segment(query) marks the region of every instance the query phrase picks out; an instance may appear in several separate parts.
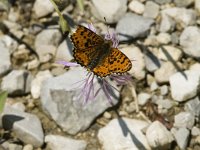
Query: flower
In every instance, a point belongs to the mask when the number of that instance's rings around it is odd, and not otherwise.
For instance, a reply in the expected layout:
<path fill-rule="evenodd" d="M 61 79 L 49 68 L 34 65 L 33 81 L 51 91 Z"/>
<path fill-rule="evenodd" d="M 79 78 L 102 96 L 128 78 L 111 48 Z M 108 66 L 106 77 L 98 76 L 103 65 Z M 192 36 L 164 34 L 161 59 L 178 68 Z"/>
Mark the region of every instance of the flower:
<path fill-rule="evenodd" d="M 86 104 L 89 100 L 93 100 L 97 96 L 101 89 L 104 92 L 110 104 L 113 105 L 113 99 L 115 95 L 114 93 L 115 89 L 118 93 L 119 92 L 117 88 L 112 85 L 111 86 L 111 81 L 116 81 L 114 82 L 118 84 L 116 85 L 123 85 L 128 84 L 131 80 L 131 76 L 129 75 L 124 74 L 122 75 L 113 74 L 103 78 L 95 78 L 97 77 L 92 73 L 94 72 L 88 72 L 88 75 L 87 73 L 86 78 L 76 83 L 80 83 L 81 91 L 79 96 L 84 98 L 83 103 L 84 104 Z M 113 44 L 112 46 L 115 48 L 117 48 L 119 41 L 115 33 L 111 34 L 108 32 L 105 36 L 104 38 L 107 40 L 111 40 Z M 58 61 L 57 63 L 61 64 L 67 67 L 73 67 L 78 66 L 80 65 L 74 62 Z M 89 23 L 88 28 L 94 32 L 96 32 L 96 30 L 92 24 L 90 24 Z M 95 88 L 95 79 L 97 79 L 98 83 L 100 84 L 100 88 L 96 89 Z"/>

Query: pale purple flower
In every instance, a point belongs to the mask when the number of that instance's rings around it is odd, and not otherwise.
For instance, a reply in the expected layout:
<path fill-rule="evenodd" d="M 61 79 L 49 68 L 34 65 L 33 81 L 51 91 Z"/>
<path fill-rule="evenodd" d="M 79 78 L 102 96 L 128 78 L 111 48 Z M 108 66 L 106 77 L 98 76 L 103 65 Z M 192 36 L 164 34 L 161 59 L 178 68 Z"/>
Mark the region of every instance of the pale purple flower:
<path fill-rule="evenodd" d="M 118 85 L 124 85 L 129 83 L 132 79 L 130 75 L 121 75 L 113 74 L 108 76 L 104 78 L 96 78 L 97 77 L 92 73 L 94 72 L 88 72 L 88 75 L 87 73 L 86 78 L 76 83 L 80 83 L 79 86 L 80 88 L 81 86 L 80 98 L 83 97 L 83 104 L 85 104 L 90 100 L 94 100 L 95 98 L 101 90 L 104 92 L 110 104 L 113 104 L 113 98 L 115 98 L 115 96 L 114 91 L 115 91 L 119 92 L 117 88 L 116 88 L 110 84 L 111 80 L 116 81 L 114 82 Z M 111 34 L 109 32 L 104 36 L 105 40 L 111 40 L 113 44 L 112 46 L 116 49 L 119 43 L 119 42 L 115 33 Z M 79 65 L 79 64 L 71 62 L 59 61 L 57 63 L 61 64 L 68 67 L 74 67 Z M 95 90 L 95 77 L 100 84 L 100 88 L 96 89 Z M 96 32 L 96 30 L 92 24 L 90 24 L 89 23 L 88 28 L 94 32 Z"/>
<path fill-rule="evenodd" d="M 78 66 L 80 65 L 74 62 L 70 62 L 62 61 L 57 61 L 58 64 L 61 64 L 67 67 L 73 67 Z"/>
<path fill-rule="evenodd" d="M 117 37 L 117 35 L 114 31 L 111 35 L 108 31 L 108 33 L 106 33 L 104 38 L 107 40 L 111 40 L 113 44 L 112 47 L 117 48 L 119 44 L 119 41 Z"/>
<path fill-rule="evenodd" d="M 88 24 L 88 29 L 89 29 L 94 32 L 96 33 L 96 30 L 92 23 Z"/>

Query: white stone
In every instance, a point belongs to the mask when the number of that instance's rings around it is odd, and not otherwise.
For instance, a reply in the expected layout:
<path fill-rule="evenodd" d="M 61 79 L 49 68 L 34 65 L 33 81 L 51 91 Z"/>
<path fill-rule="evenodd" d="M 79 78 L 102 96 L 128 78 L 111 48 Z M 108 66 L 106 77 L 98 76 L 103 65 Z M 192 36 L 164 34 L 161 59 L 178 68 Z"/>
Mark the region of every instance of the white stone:
<path fill-rule="evenodd" d="M 186 28 L 185 28 L 183 32 L 181 33 L 180 38 L 180 44 L 182 47 L 184 52 L 188 55 L 189 55 L 193 57 L 198 57 L 196 58 L 200 57 L 200 49 L 199 45 L 200 41 L 200 29 L 198 27 L 194 26 L 190 26 Z"/>
<path fill-rule="evenodd" d="M 187 7 L 191 6 L 194 2 L 194 0 L 174 0 L 175 5 L 178 7 Z"/>
<path fill-rule="evenodd" d="M 169 109 L 172 108 L 175 104 L 175 102 L 171 100 L 167 99 L 162 100 L 164 99 L 159 99 L 156 101 L 156 105 L 157 104 L 159 108 Z"/>
<path fill-rule="evenodd" d="M 200 71 L 200 63 L 196 63 L 190 66 L 190 70 L 199 71 Z"/>
<path fill-rule="evenodd" d="M 142 129 L 143 129 L 148 126 L 148 123 L 143 121 L 125 118 L 120 118 L 118 119 L 114 119 L 109 122 L 106 126 L 100 129 L 98 134 L 98 138 L 103 147 L 104 150 L 114 150 L 131 149 L 135 150 L 146 149 L 150 149 L 146 138 L 142 131 Z M 133 142 L 135 138 L 136 136 L 137 138 L 137 142 Z"/>
<path fill-rule="evenodd" d="M 173 46 L 167 45 L 165 46 L 162 47 L 164 48 L 159 48 L 158 55 L 159 59 L 166 61 L 170 61 L 170 59 L 173 59 L 175 61 L 181 60 L 179 59 L 181 58 L 183 54 L 181 50 L 180 49 Z"/>
<path fill-rule="evenodd" d="M 60 41 L 61 41 L 62 36 L 60 31 L 56 29 L 48 29 L 44 30 L 37 35 L 35 41 L 35 45 L 34 43 L 36 51 L 36 52 L 38 55 L 41 63 L 42 62 L 47 62 L 51 59 L 52 59 L 53 55 L 54 57 L 56 52 L 57 46 L 58 46 Z"/>
<path fill-rule="evenodd" d="M 164 85 L 160 87 L 160 91 L 161 95 L 165 95 L 168 94 L 168 86 L 166 85 Z"/>
<path fill-rule="evenodd" d="M 149 46 L 157 46 L 159 44 L 155 35 L 150 35 L 145 39 L 144 44 L 144 45 Z"/>
<path fill-rule="evenodd" d="M 162 12 L 162 16 L 165 15 L 166 15 L 174 19 L 176 22 L 177 23 L 183 28 L 187 27 L 186 26 L 194 24 L 196 21 L 196 12 L 194 10 L 190 9 L 182 8 L 175 7 L 173 8 L 167 8 L 163 10 L 162 10 L 161 14 Z"/>
<path fill-rule="evenodd" d="M 4 119 L 3 126 L 8 130 L 12 130 L 17 138 L 18 138 L 26 144 L 31 144 L 35 147 L 39 147 L 43 145 L 44 135 L 41 123 L 37 116 L 27 113 L 20 111 L 8 105 L 7 104 L 4 108 L 4 110 L 0 117 L 4 117 Z"/>
<path fill-rule="evenodd" d="M 190 132 L 188 129 L 184 128 L 180 128 L 174 135 L 175 139 L 177 143 L 181 150 L 182 148 L 182 150 L 186 149 L 187 145 L 188 145 L 188 143 Z"/>
<path fill-rule="evenodd" d="M 186 102 L 184 106 L 184 110 L 191 113 L 198 118 L 200 115 L 200 101 L 198 96 L 194 97 L 196 98 L 191 99 L 187 102 Z"/>
<path fill-rule="evenodd" d="M 8 74 L 8 75 L 4 77 L 1 84 L 1 88 L 2 90 L 6 90 L 9 94 L 14 95 L 19 95 L 24 94 L 30 92 L 31 83 L 32 79 L 32 75 L 28 72 L 24 70 L 13 70 L 13 71 Z"/>
<path fill-rule="evenodd" d="M 158 16 L 159 12 L 159 5 L 158 4 L 153 2 L 154 1 L 147 1 L 145 7 L 143 16 L 145 17 L 154 18 L 154 19 Z"/>
<path fill-rule="evenodd" d="M 39 56 L 39 61 L 42 63 L 49 62 L 55 55 L 56 51 L 56 47 L 52 45 L 42 45 L 37 47 L 36 51 Z"/>
<path fill-rule="evenodd" d="M 129 72 L 131 75 L 132 73 L 134 77 L 138 79 L 138 80 L 146 78 L 145 77 L 145 72 L 144 68 L 145 68 L 144 56 L 140 49 L 137 47 L 133 46 L 130 46 L 120 49 L 131 61 L 132 63 L 132 67 L 130 71 Z"/>
<path fill-rule="evenodd" d="M 102 1 L 96 0 L 92 0 L 93 3 L 92 10 L 93 13 L 92 14 L 96 16 L 99 20 L 104 21 L 105 21 L 104 18 L 105 17 L 107 22 L 110 23 L 116 23 L 120 18 L 124 16 L 127 10 L 127 0 L 100 0 Z"/>
<path fill-rule="evenodd" d="M 153 122 L 147 129 L 146 134 L 146 135 L 148 142 L 149 143 L 151 147 L 155 148 L 164 149 L 169 149 L 171 144 L 174 139 L 173 136 L 167 129 L 163 124 L 158 121 Z"/>
<path fill-rule="evenodd" d="M 116 27 L 116 31 L 119 33 L 118 37 L 120 41 L 125 41 L 130 40 L 141 37 L 146 37 L 148 34 L 149 29 L 150 31 L 151 26 L 154 22 L 155 21 L 151 18 L 144 17 L 140 15 L 137 15 L 133 13 L 126 13 L 118 22 Z"/>
<path fill-rule="evenodd" d="M 31 83 L 31 93 L 33 98 L 36 99 L 40 97 L 40 93 L 42 84 L 42 82 L 46 79 L 53 77 L 49 70 L 45 70 L 47 71 L 41 71 L 37 73 L 36 77 Z"/>
<path fill-rule="evenodd" d="M 138 14 L 143 14 L 145 6 L 144 5 L 144 4 L 137 0 L 133 0 L 129 3 L 128 7 L 130 10 Z"/>
<path fill-rule="evenodd" d="M 195 8 L 198 12 L 199 15 L 200 13 L 200 0 L 195 0 Z"/>
<path fill-rule="evenodd" d="M 54 8 L 52 4 L 49 0 L 36 0 L 33 7 L 33 11 L 34 11 L 37 17 L 38 18 L 43 17 L 53 12 L 54 10 Z"/>
<path fill-rule="evenodd" d="M 149 72 L 153 72 L 158 69 L 161 65 L 162 62 L 159 60 L 157 55 L 158 53 L 158 49 L 156 48 L 152 49 L 149 49 L 149 51 L 146 51 L 144 55 L 144 57 L 146 68 Z"/>
<path fill-rule="evenodd" d="M 87 143 L 85 141 L 81 140 L 77 140 L 68 138 L 63 136 L 57 135 L 49 135 L 45 136 L 45 141 L 50 149 L 55 150 L 85 150 L 87 145 Z"/>
<path fill-rule="evenodd" d="M 106 111 L 103 115 L 106 119 L 111 119 L 112 118 L 112 114 Z"/>
<path fill-rule="evenodd" d="M 175 73 L 176 73 L 176 69 L 173 64 L 169 61 L 162 63 L 161 67 L 155 71 L 154 75 L 157 82 L 160 83 L 167 83 L 169 82 L 169 78 Z"/>
<path fill-rule="evenodd" d="M 180 112 L 179 114 L 175 115 L 174 120 L 174 127 L 178 127 L 180 128 L 182 127 L 192 129 L 193 126 L 195 121 L 195 118 L 193 114 L 189 112 Z"/>
<path fill-rule="evenodd" d="M 94 94 L 101 86 L 94 77 L 93 84 L 87 85 L 85 89 L 84 85 L 88 79 L 88 72 L 83 67 L 77 66 L 76 67 L 72 67 L 65 73 L 59 76 L 47 79 L 42 84 L 40 97 L 42 106 L 47 113 L 55 120 L 57 124 L 61 126 L 63 130 L 68 132 L 70 134 L 75 134 L 81 131 L 83 131 L 89 127 L 96 117 L 103 113 L 105 110 L 114 105 L 118 102 L 119 96 L 119 92 L 114 91 L 114 97 L 111 96 L 112 106 L 102 89 L 99 91 L 96 97 L 93 97 L 93 92 L 90 87 L 94 88 Z M 89 90 L 91 94 L 89 98 L 87 98 L 87 93 Z M 113 86 L 119 90 L 121 89 L 113 84 Z M 90 76 L 90 80 L 93 76 Z"/>
<path fill-rule="evenodd" d="M 52 45 L 56 47 L 58 46 L 61 40 L 62 36 L 61 32 L 57 29 L 45 29 L 36 36 L 35 42 L 34 44 L 37 51 L 38 46 L 39 47 L 45 45 Z"/>
<path fill-rule="evenodd" d="M 160 32 L 169 32 L 174 30 L 176 23 L 172 18 L 167 15 L 162 13 L 162 19 L 160 25 L 160 29 L 159 27 Z"/>
<path fill-rule="evenodd" d="M 40 63 L 38 59 L 36 58 L 34 59 L 29 62 L 28 61 L 27 68 L 29 70 L 34 69 L 38 67 Z"/>
<path fill-rule="evenodd" d="M 157 90 L 159 86 L 158 85 L 156 81 L 155 81 L 153 82 L 152 82 L 150 86 L 150 90 L 153 91 Z"/>
<path fill-rule="evenodd" d="M 163 32 L 159 33 L 156 37 L 157 41 L 161 44 L 169 44 L 171 41 L 171 36 L 167 33 L 161 33 Z"/>
<path fill-rule="evenodd" d="M 197 94 L 200 82 L 200 72 L 198 71 L 192 70 L 188 70 L 181 73 L 179 72 L 172 75 L 169 80 L 171 89 L 172 98 L 175 100 L 180 102 L 188 100 L 188 99 L 193 97 Z"/>
<path fill-rule="evenodd" d="M 16 22 L 19 20 L 20 12 L 18 11 L 16 11 L 16 8 L 15 10 L 12 6 L 9 11 L 8 18 L 9 21 Z"/>
<path fill-rule="evenodd" d="M 26 108 L 24 104 L 21 102 L 16 102 L 18 103 L 15 103 L 11 106 L 14 108 L 24 112 Z"/>
<path fill-rule="evenodd" d="M 147 93 L 139 93 L 138 96 L 138 104 L 142 106 L 144 106 L 148 101 L 151 97 L 151 95 Z"/>
<path fill-rule="evenodd" d="M 161 5 L 171 3 L 172 0 L 154 0 L 155 2 Z M 145 1 L 147 0 L 143 0 Z"/>
<path fill-rule="evenodd" d="M 72 50 L 72 48 L 73 50 L 72 45 L 68 37 L 67 39 L 66 39 L 59 45 L 57 49 L 56 54 L 55 60 L 58 61 L 62 60 L 67 61 L 71 61 L 73 59 L 72 52 L 73 54 Z"/>
<path fill-rule="evenodd" d="M 33 145 L 29 144 L 28 144 L 24 146 L 23 149 L 24 150 L 33 150 Z"/>
<path fill-rule="evenodd" d="M 0 59 L 0 76 L 1 76 L 8 72 L 11 68 L 11 63 L 9 49 L 7 48 L 0 42 L 0 52 L 1 50 Z"/>
<path fill-rule="evenodd" d="M 194 136 L 199 136 L 200 134 L 200 128 L 198 128 L 195 126 L 194 126 L 191 131 L 191 134 Z"/>
<path fill-rule="evenodd" d="M 5 46 L 5 47 L 9 49 L 9 53 L 11 54 L 17 49 L 18 45 L 17 41 L 14 40 L 14 39 L 7 35 L 3 35 L 5 36 L 0 36 L 0 42 L 2 42 Z"/>

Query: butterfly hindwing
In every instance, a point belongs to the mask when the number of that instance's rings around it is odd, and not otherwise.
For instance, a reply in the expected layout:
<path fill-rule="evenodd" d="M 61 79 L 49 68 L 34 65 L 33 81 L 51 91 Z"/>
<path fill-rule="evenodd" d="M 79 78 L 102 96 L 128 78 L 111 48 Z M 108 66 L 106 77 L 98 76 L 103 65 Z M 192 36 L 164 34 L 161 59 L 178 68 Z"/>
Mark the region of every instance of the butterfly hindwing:
<path fill-rule="evenodd" d="M 77 63 L 78 63 L 82 66 L 86 67 L 87 69 L 87 67 L 90 63 L 92 61 L 92 57 L 96 50 L 95 51 L 95 47 L 90 47 L 92 48 L 88 48 L 83 50 L 82 51 L 78 49 L 74 49 L 74 53 L 73 55 Z"/>
<path fill-rule="evenodd" d="M 129 58 L 119 50 L 116 48 L 112 48 L 110 55 L 108 56 L 109 58 L 109 71 L 112 73 L 124 73 L 130 70 L 132 66 L 132 64 Z"/>

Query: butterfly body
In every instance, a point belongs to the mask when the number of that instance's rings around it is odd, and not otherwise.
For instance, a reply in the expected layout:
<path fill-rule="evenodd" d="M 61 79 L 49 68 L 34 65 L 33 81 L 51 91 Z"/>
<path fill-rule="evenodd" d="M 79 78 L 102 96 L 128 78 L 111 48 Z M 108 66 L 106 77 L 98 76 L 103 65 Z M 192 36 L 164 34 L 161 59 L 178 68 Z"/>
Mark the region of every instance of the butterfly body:
<path fill-rule="evenodd" d="M 110 40 L 105 40 L 100 36 L 95 33 L 89 29 L 80 25 L 79 25 L 75 33 L 72 34 L 71 39 L 74 45 L 73 55 L 77 63 L 78 63 L 83 66 L 88 70 L 100 77 L 105 77 L 111 74 L 116 73 L 124 73 L 131 69 L 132 65 L 131 62 L 126 55 L 125 55 L 120 51 L 116 48 L 112 48 L 112 41 Z"/>
<path fill-rule="evenodd" d="M 93 59 L 89 62 L 88 67 L 92 72 L 94 68 L 102 64 L 106 58 L 110 53 L 112 49 L 111 48 L 110 42 L 105 42 L 104 44 L 97 46 L 96 51 L 94 51 L 94 55 L 92 55 L 92 57 Z"/>

